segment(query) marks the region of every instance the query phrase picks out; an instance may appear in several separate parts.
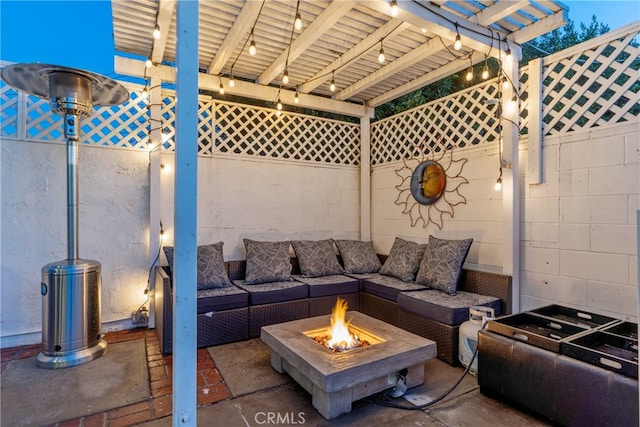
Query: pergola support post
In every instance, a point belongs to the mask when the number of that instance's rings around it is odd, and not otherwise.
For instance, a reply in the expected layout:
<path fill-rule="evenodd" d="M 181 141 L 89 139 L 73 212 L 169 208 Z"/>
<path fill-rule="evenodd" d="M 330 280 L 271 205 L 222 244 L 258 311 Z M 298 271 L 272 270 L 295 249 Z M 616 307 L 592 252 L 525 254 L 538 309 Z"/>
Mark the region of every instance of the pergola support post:
<path fill-rule="evenodd" d="M 365 110 L 365 115 L 360 120 L 361 131 L 360 152 L 360 240 L 365 241 L 371 240 L 371 186 L 370 139 L 370 113 L 374 110 L 369 108 Z"/>
<path fill-rule="evenodd" d="M 529 100 L 528 104 L 529 108 L 528 147 L 528 158 L 526 184 L 538 184 L 542 183 L 542 129 L 543 131 L 542 112 L 543 99 L 542 95 L 543 87 L 542 81 L 543 61 L 542 57 L 531 61 L 528 63 L 529 81 Z"/>
<path fill-rule="evenodd" d="M 152 102 L 152 100 L 161 100 L 161 79 L 152 76 L 149 85 L 150 89 L 149 100 L 151 124 L 150 139 L 148 143 L 150 151 L 149 156 L 150 185 L 149 200 L 149 268 L 151 272 L 148 277 L 149 281 L 149 291 L 153 296 L 155 288 L 155 275 L 152 270 L 157 256 L 161 250 L 159 237 L 161 232 L 160 225 L 161 220 L 160 209 L 161 165 L 161 148 L 159 144 L 162 144 L 161 113 L 161 109 L 160 102 Z M 155 307 L 150 298 L 149 311 L 149 328 L 155 328 Z M 154 126 L 154 123 L 159 125 Z"/>
<path fill-rule="evenodd" d="M 512 276 L 512 312 L 516 313 L 520 311 L 520 221 L 519 144 L 519 100 L 517 95 L 519 91 L 519 67 L 518 62 L 515 58 L 511 61 L 503 61 L 503 70 L 510 83 L 509 89 L 503 91 L 503 124 L 502 128 L 504 145 L 502 161 L 503 179 L 503 187 L 502 191 L 504 239 L 503 246 L 503 274 Z"/>
<path fill-rule="evenodd" d="M 173 426 L 196 426 L 196 396 L 197 335 L 196 318 L 197 246 L 197 209 L 198 91 L 198 56 L 199 2 L 187 0 L 179 0 L 177 6 L 177 61 L 176 96 L 180 101 L 176 107 L 176 136 L 174 190 L 175 245 L 173 276 L 174 289 L 173 296 L 173 394 Z"/>

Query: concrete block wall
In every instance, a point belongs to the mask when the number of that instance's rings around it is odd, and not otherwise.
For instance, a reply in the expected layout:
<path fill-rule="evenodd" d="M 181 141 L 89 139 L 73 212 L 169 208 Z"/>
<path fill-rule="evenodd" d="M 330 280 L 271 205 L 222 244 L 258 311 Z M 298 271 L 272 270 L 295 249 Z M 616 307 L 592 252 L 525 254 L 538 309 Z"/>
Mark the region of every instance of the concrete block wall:
<path fill-rule="evenodd" d="M 521 250 L 521 304 L 523 310 L 553 303 L 565 304 L 601 314 L 637 321 L 638 276 L 636 230 L 636 210 L 640 208 L 640 123 L 610 125 L 588 131 L 578 131 L 558 136 L 545 137 L 543 144 L 543 183 L 535 185 L 522 184 L 523 206 Z M 522 150 L 521 159 L 526 166 L 526 150 Z"/>

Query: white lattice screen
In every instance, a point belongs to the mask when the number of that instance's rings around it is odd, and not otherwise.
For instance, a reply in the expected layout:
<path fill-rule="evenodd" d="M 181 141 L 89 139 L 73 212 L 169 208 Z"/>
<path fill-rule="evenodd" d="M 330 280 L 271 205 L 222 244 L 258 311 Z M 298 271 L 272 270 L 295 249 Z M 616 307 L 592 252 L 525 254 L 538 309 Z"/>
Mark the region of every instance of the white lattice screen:
<path fill-rule="evenodd" d="M 283 159 L 288 159 L 347 165 L 355 165 L 359 164 L 360 148 L 360 125 L 356 124 L 292 113 L 284 113 L 279 116 L 272 110 L 232 103 L 216 102 L 215 107 L 215 148 L 215 152 L 240 154 Z"/>
<path fill-rule="evenodd" d="M 447 148 L 464 147 L 495 141 L 498 137 L 499 121 L 495 116 L 496 105 L 491 106 L 485 101 L 497 97 L 498 92 L 497 79 L 480 86 L 476 86 L 372 124 L 371 129 L 371 161 L 373 165 L 397 161 L 407 158 L 418 156 L 440 145 Z"/>
<path fill-rule="evenodd" d="M 614 39 L 606 35 L 594 40 L 591 47 L 578 50 L 570 49 L 550 57 L 544 61 L 543 82 L 543 134 L 546 135 L 632 120 L 640 115 L 640 105 L 638 93 L 640 89 L 640 47 L 632 41 L 638 34 L 638 30 L 618 38 L 614 33 Z"/>
<path fill-rule="evenodd" d="M 360 126 L 357 124 L 287 112 L 277 116 L 275 110 L 240 104 L 215 101 L 209 96 L 199 96 L 198 144 L 200 156 L 211 156 L 215 145 L 215 152 L 345 165 L 358 165 L 360 153 Z M 161 121 L 150 119 L 149 100 L 141 95 L 141 88 L 130 89 L 131 99 L 122 105 L 108 108 L 97 108 L 91 116 L 82 120 L 82 144 L 129 149 L 150 149 L 149 134 L 151 130 L 160 129 L 163 135 L 162 149 L 168 151 L 175 150 L 175 96 L 173 91 L 163 90 L 160 106 Z M 0 91 L 0 105 L 2 113 L 1 133 L 2 137 L 37 141 L 64 141 L 62 117 L 52 113 L 47 100 L 19 93 L 1 82 Z M 20 126 L 21 120 L 26 126 Z"/>
<path fill-rule="evenodd" d="M 640 114 L 640 49 L 634 39 L 638 35 L 640 25 L 633 25 L 630 30 L 617 31 L 543 59 L 542 124 L 529 123 L 529 69 L 523 66 L 520 81 L 520 130 L 526 134 L 531 126 L 542 126 L 543 134 L 547 135 L 637 119 Z M 358 165 L 360 154 L 360 126 L 356 124 L 286 112 L 279 116 L 271 109 L 213 100 L 202 95 L 199 100 L 199 154 L 205 156 L 221 153 L 346 165 Z M 440 142 L 446 147 L 462 147 L 494 142 L 498 136 L 499 122 L 495 116 L 495 106 L 488 105 L 485 100 L 497 97 L 497 82 L 494 80 L 371 124 L 371 165 L 397 161 L 415 156 Z M 131 99 L 123 105 L 97 109 L 91 117 L 82 121 L 82 142 L 86 144 L 138 150 L 149 149 L 149 132 L 153 129 L 164 129 L 162 150 L 173 150 L 175 133 L 175 95 L 173 91 L 163 90 L 161 103 L 161 123 L 150 119 L 148 100 L 141 96 L 141 87 L 123 83 L 130 89 Z M 41 141 L 63 141 L 62 118 L 52 113 L 46 100 L 16 92 L 0 81 L 0 137 L 13 139 Z"/>

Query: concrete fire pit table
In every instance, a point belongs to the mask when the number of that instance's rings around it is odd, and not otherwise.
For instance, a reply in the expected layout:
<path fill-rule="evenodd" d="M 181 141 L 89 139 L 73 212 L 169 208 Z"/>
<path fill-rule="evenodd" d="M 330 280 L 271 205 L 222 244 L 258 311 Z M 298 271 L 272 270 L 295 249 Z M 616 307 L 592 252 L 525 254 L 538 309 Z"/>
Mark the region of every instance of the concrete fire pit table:
<path fill-rule="evenodd" d="M 395 386 L 400 371 L 407 369 L 406 384 L 408 388 L 420 385 L 424 382 L 424 362 L 436 356 L 436 343 L 358 312 L 348 312 L 346 318 L 351 321 L 350 330 L 362 340 L 368 340 L 371 345 L 341 352 L 335 352 L 314 341 L 312 337 L 325 335 L 330 323 L 330 315 L 308 318 L 262 327 L 261 340 L 271 349 L 271 366 L 280 373 L 287 373 L 306 390 L 312 395 L 312 404 L 324 418 L 331 419 L 351 411 L 352 402 Z"/>

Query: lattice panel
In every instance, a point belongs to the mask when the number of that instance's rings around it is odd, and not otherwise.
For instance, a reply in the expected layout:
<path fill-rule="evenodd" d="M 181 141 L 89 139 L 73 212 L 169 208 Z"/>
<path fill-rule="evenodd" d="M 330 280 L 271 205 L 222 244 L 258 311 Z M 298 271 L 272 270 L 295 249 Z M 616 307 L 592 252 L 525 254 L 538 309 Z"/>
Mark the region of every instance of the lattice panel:
<path fill-rule="evenodd" d="M 640 47 L 631 43 L 637 32 L 618 39 L 612 40 L 585 51 L 573 55 L 550 64 L 545 64 L 543 75 L 543 134 L 547 135 L 631 120 L 636 118 L 640 113 L 640 105 L 638 93 L 640 89 Z"/>
<path fill-rule="evenodd" d="M 18 95 L 16 91 L 3 82 L 0 82 L 0 135 L 3 137 L 18 137 Z"/>
<path fill-rule="evenodd" d="M 358 124 L 349 123 L 298 114 L 284 112 L 279 116 L 272 110 L 238 104 L 215 102 L 215 148 L 217 152 L 283 159 L 287 159 L 347 165 L 358 165 L 360 153 L 360 128 Z"/>
<path fill-rule="evenodd" d="M 471 146 L 494 141 L 498 136 L 499 121 L 495 116 L 496 106 L 488 106 L 486 100 L 497 97 L 498 89 L 497 84 L 495 80 L 481 86 L 477 86 L 372 124 L 371 129 L 371 155 L 372 165 L 396 161 L 420 155 L 439 144 L 447 148 Z"/>

